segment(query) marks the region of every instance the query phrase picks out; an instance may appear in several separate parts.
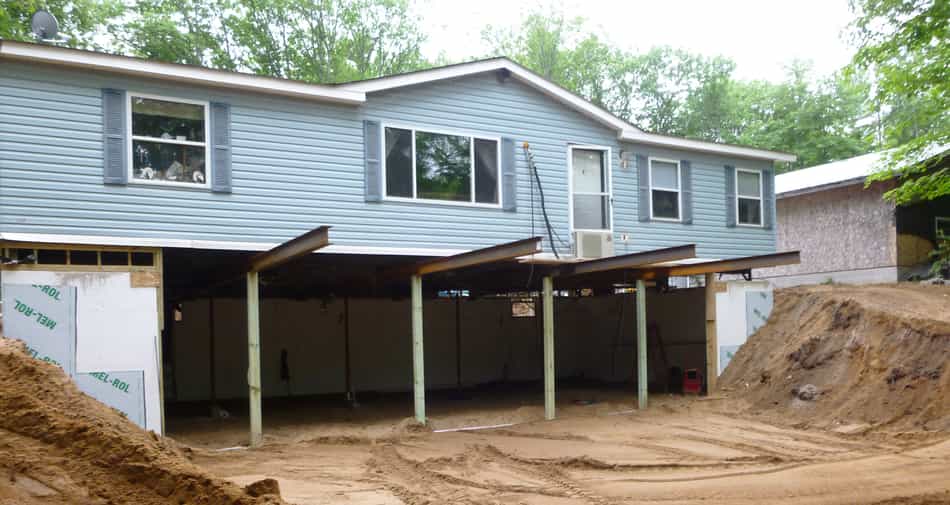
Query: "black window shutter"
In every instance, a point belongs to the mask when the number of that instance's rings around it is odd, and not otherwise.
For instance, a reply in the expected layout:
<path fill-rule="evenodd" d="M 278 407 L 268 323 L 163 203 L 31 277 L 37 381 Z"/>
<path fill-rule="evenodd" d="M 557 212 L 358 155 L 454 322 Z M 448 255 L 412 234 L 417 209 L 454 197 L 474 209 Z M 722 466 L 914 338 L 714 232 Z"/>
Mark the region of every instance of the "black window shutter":
<path fill-rule="evenodd" d="M 647 156 L 638 154 L 635 157 L 638 176 L 638 201 L 639 221 L 643 222 L 650 221 L 651 214 L 650 209 L 649 169 Z"/>
<path fill-rule="evenodd" d="M 231 139 L 231 116 L 229 104 L 215 102 L 210 104 L 211 133 L 212 143 L 211 147 L 212 151 L 211 156 L 212 163 L 211 174 L 211 188 L 213 192 L 232 193 L 232 162 Z"/>
<path fill-rule="evenodd" d="M 763 226 L 767 229 L 774 229 L 775 213 L 774 174 L 774 170 L 762 170 L 763 202 Z"/>
<path fill-rule="evenodd" d="M 682 210 L 682 222 L 685 224 L 692 224 L 693 220 L 693 189 L 691 163 L 689 160 L 681 160 L 680 165 L 681 174 Z"/>
<path fill-rule="evenodd" d="M 513 212 L 517 211 L 517 178 L 515 148 L 514 140 L 510 138 L 503 138 L 501 142 L 502 164 L 502 206 L 504 211 Z"/>
<path fill-rule="evenodd" d="M 725 189 L 725 200 L 726 222 L 726 227 L 736 227 L 737 223 L 736 192 L 736 170 L 734 166 L 724 165 Z"/>
<path fill-rule="evenodd" d="M 128 175 L 129 159 L 128 161 L 126 99 L 124 91 L 113 89 L 102 89 L 102 109 L 104 158 L 103 175 L 103 183 L 108 184 L 126 185 L 128 181 Z"/>
<path fill-rule="evenodd" d="M 382 186 L 383 188 L 381 161 L 382 153 L 381 125 L 378 121 L 364 120 L 364 191 L 365 201 L 374 202 L 382 201 Z"/>

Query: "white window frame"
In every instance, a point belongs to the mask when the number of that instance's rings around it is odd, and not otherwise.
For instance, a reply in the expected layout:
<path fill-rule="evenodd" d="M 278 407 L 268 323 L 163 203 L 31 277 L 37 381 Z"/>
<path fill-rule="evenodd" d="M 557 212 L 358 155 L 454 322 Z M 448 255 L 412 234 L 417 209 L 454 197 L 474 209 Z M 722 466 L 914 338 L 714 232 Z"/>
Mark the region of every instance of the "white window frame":
<path fill-rule="evenodd" d="M 501 136 L 489 136 L 463 132 L 407 125 L 395 123 L 381 123 L 380 143 L 382 182 L 383 201 L 421 203 L 468 207 L 491 208 L 502 209 L 503 193 Z M 470 201 L 457 201 L 423 198 L 417 197 L 416 150 L 415 136 L 417 131 L 436 134 L 466 137 L 470 138 Z M 388 194 L 386 152 L 386 128 L 406 130 L 411 131 L 411 161 L 412 197 L 391 196 Z M 476 139 L 496 142 L 497 176 L 497 203 L 475 202 L 475 147 L 474 143 Z"/>
<path fill-rule="evenodd" d="M 212 178 L 210 123 L 210 102 L 197 100 L 126 91 L 126 127 L 128 166 L 127 173 L 128 184 L 136 184 L 179 187 L 201 189 L 210 189 Z M 204 142 L 184 141 L 133 135 L 132 114 L 132 101 L 134 97 L 197 105 L 202 105 L 204 112 Z M 203 147 L 205 152 L 205 184 L 172 181 L 153 180 L 136 178 L 134 173 L 133 144 L 135 140 L 150 142 Z"/>
<path fill-rule="evenodd" d="M 764 187 L 764 174 L 762 170 L 747 169 L 736 167 L 734 176 L 735 198 L 736 225 L 744 227 L 760 228 L 764 227 L 765 208 Z M 738 178 L 740 172 L 753 173 L 759 175 L 759 197 L 740 196 L 739 191 Z M 759 200 L 760 204 L 760 208 L 759 223 L 742 223 L 739 208 L 739 198 L 751 200 Z"/>
<path fill-rule="evenodd" d="M 950 226 L 950 217 L 942 216 L 935 216 L 934 224 L 935 228 L 934 229 L 935 233 L 934 238 L 939 240 L 939 232 L 941 227 L 941 223 L 946 223 Z M 950 239 L 950 235 L 946 235 L 947 238 Z"/>
<path fill-rule="evenodd" d="M 680 160 L 676 160 L 656 157 L 648 157 L 648 178 L 650 219 L 654 221 L 676 222 L 679 223 L 683 221 L 682 194 L 682 169 Z M 654 189 L 662 191 L 677 193 L 677 218 L 658 217 L 654 216 L 653 199 L 653 193 Z M 675 164 L 677 168 L 676 170 L 677 180 L 677 188 L 671 188 L 659 186 L 654 186 L 652 178 L 652 165 L 654 161 Z"/>
<path fill-rule="evenodd" d="M 612 185 L 612 150 L 610 146 L 578 144 L 573 144 L 568 146 L 567 151 L 567 166 L 569 198 L 569 225 L 572 232 L 578 231 L 596 233 L 613 233 L 614 225 Z M 582 150 L 601 151 L 604 153 L 605 165 L 605 171 L 607 192 L 575 192 L 573 186 L 573 150 Z M 602 196 L 606 196 L 608 204 L 608 216 L 609 227 L 606 229 L 587 229 L 574 227 L 574 195 Z"/>

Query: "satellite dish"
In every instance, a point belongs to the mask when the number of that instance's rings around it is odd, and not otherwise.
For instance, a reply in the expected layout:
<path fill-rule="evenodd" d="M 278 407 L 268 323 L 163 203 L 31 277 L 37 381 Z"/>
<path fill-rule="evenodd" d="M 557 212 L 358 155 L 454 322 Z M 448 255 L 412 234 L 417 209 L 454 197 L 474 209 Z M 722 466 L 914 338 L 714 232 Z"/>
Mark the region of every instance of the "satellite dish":
<path fill-rule="evenodd" d="M 57 39 L 58 34 L 58 23 L 56 19 L 52 14 L 45 10 L 38 10 L 33 15 L 31 21 L 31 28 L 33 33 L 37 40 L 42 41 Z"/>

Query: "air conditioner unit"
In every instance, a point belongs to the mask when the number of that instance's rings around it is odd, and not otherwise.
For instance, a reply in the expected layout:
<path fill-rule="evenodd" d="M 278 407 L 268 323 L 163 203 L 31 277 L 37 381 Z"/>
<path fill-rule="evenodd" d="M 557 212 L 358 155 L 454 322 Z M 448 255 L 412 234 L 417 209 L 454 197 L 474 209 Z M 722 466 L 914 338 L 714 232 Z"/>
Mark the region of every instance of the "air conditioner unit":
<path fill-rule="evenodd" d="M 613 237 L 611 232 L 602 232 L 576 231 L 574 235 L 575 252 L 577 257 L 591 259 L 614 256 Z"/>

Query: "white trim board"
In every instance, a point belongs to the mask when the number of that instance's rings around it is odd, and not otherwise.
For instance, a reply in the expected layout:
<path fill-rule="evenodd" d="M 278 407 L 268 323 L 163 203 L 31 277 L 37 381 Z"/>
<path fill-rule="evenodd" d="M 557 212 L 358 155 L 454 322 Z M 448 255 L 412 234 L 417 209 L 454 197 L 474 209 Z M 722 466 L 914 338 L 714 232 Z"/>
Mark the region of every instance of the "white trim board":
<path fill-rule="evenodd" d="M 794 162 L 798 158 L 792 154 L 747 147 L 688 139 L 646 132 L 514 62 L 506 58 L 491 59 L 452 65 L 426 70 L 367 80 L 341 84 L 338 88 L 365 93 L 371 93 L 443 80 L 459 78 L 481 73 L 503 70 L 509 71 L 513 77 L 552 98 L 617 131 L 617 135 L 620 140 L 659 146 L 763 160 Z"/>
<path fill-rule="evenodd" d="M 365 93 L 333 86 L 321 85 L 235 72 L 217 70 L 196 66 L 158 62 L 137 58 L 37 44 L 2 40 L 0 44 L 0 58 L 50 64 L 67 67 L 101 70 L 142 77 L 250 91 L 274 95 L 279 95 L 356 105 L 366 102 Z"/>
<path fill-rule="evenodd" d="M 18 233 L 2 232 L 0 236 L 0 240 L 16 242 L 73 245 L 117 246 L 122 247 L 155 247 L 244 251 L 266 251 L 281 244 L 274 242 L 247 242 L 131 237 Z M 443 257 L 468 252 L 466 249 L 397 247 L 362 246 L 332 244 L 315 252 L 319 254 L 350 254 L 373 255 L 423 256 Z"/>

